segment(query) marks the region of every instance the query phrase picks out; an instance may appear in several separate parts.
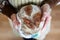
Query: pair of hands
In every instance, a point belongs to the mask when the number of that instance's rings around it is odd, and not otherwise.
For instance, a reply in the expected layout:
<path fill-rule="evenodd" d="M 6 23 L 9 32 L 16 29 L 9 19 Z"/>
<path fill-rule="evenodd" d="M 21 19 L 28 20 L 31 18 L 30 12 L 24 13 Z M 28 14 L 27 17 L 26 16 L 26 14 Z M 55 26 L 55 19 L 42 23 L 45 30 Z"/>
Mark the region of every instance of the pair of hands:
<path fill-rule="evenodd" d="M 43 27 L 46 27 L 51 20 L 50 12 L 51 14 L 51 9 L 49 5 L 50 4 L 45 4 L 41 7 L 42 13 L 43 11 L 43 16 L 41 20 L 42 23 L 44 21 Z M 17 25 L 19 25 L 20 24 L 17 19 L 16 16 L 16 14 L 12 14 L 11 17 L 12 21 Z"/>

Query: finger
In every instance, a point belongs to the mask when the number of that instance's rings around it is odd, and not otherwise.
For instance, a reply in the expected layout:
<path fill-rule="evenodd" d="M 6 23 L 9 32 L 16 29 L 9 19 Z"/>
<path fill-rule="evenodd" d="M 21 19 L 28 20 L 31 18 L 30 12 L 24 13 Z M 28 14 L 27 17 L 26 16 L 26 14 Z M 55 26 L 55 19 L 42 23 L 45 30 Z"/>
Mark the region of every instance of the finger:
<path fill-rule="evenodd" d="M 47 26 L 51 20 L 51 16 L 47 17 L 44 24 L 42 29 L 44 29 L 46 26 L 47 28 Z"/>
<path fill-rule="evenodd" d="M 16 14 L 12 14 L 11 17 L 12 21 L 15 21 L 16 19 Z"/>
<path fill-rule="evenodd" d="M 51 13 L 51 9 L 49 4 L 44 4 L 41 8 L 44 14 L 44 12 L 45 12 L 49 14 Z"/>
<path fill-rule="evenodd" d="M 41 7 L 43 14 L 41 21 L 44 21 L 46 17 L 50 15 L 51 13 L 51 9 L 49 5 L 47 4 L 45 4 Z"/>
<path fill-rule="evenodd" d="M 16 17 L 16 14 L 14 14 L 11 16 L 12 22 L 13 20 L 14 25 L 16 25 L 20 24 Z"/>
<path fill-rule="evenodd" d="M 49 12 L 44 12 L 42 17 L 41 20 L 41 21 L 45 21 L 46 17 L 49 17 L 51 15 L 47 13 Z"/>
<path fill-rule="evenodd" d="M 42 15 L 41 21 L 45 21 L 45 20 L 47 16 L 47 14 L 43 14 L 43 17 Z"/>

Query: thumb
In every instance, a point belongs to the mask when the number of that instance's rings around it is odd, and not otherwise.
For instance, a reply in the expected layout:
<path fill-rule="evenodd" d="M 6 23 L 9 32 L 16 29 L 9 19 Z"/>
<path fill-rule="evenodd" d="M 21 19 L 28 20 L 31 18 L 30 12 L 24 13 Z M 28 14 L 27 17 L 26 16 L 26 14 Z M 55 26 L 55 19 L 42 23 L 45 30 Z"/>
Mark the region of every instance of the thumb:
<path fill-rule="evenodd" d="M 41 21 L 45 21 L 45 20 L 47 16 L 47 14 L 43 14 L 43 17 L 42 15 Z"/>
<path fill-rule="evenodd" d="M 11 18 L 14 24 L 16 25 L 20 24 L 18 20 L 17 19 L 16 14 L 12 14 Z"/>

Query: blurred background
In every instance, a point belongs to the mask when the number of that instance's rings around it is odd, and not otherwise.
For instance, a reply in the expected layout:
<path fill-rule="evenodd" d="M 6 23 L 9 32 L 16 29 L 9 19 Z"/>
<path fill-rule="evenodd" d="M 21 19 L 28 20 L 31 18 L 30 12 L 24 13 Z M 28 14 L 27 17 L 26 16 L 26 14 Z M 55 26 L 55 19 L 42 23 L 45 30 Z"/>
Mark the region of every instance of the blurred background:
<path fill-rule="evenodd" d="M 51 30 L 47 36 L 46 36 L 45 40 L 60 40 L 60 6 L 55 6 L 53 9 L 51 14 L 52 18 L 51 26 Z M 16 36 L 14 32 L 13 32 L 8 20 L 6 16 L 0 13 L 0 40 L 21 40 L 23 39 L 18 36 Z"/>

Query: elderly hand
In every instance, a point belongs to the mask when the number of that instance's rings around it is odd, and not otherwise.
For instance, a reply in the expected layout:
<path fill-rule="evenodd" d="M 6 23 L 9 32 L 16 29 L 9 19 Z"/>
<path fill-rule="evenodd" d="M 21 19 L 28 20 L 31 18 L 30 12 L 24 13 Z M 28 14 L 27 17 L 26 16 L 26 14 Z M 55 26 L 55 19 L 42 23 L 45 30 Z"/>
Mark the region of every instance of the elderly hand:
<path fill-rule="evenodd" d="M 47 27 L 48 24 L 50 28 L 50 25 L 49 25 L 51 21 L 51 15 L 50 17 L 51 12 L 51 8 L 50 8 L 49 4 L 45 4 L 41 7 L 43 14 L 41 21 L 42 22 L 44 22 L 42 29 L 45 27 Z"/>

